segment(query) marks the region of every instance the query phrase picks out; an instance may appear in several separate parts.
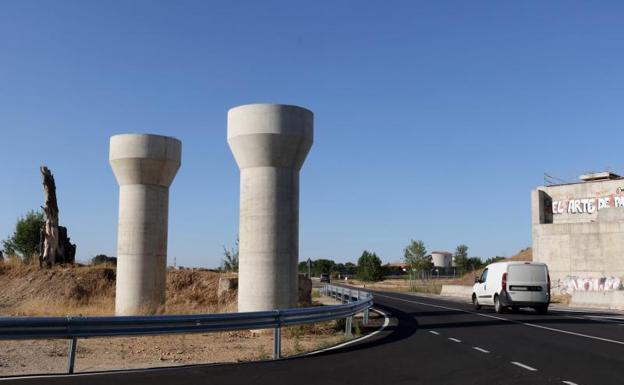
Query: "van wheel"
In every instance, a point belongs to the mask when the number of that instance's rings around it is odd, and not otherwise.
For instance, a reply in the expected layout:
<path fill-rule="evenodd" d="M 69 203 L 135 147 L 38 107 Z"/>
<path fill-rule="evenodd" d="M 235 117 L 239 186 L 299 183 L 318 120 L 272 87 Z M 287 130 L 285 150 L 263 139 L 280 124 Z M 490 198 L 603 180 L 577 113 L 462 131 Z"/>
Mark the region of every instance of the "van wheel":
<path fill-rule="evenodd" d="M 537 306 L 539 307 L 535 307 L 536 312 L 541 315 L 543 315 L 547 314 L 548 310 L 548 306 Z"/>
<path fill-rule="evenodd" d="M 476 295 L 474 293 L 472 296 L 472 303 L 475 310 L 479 310 L 481 309 L 481 305 L 479 303 Z"/>
<path fill-rule="evenodd" d="M 500 314 L 504 312 L 504 308 L 501 303 L 498 295 L 495 295 L 494 300 L 494 306 L 495 312 Z"/>

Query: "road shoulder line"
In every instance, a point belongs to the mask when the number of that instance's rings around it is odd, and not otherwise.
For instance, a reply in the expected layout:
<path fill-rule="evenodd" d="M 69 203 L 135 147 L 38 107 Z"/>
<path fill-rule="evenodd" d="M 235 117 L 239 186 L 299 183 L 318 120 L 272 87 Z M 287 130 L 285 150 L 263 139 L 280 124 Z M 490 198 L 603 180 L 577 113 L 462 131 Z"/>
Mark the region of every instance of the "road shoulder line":
<path fill-rule="evenodd" d="M 390 299 L 412 303 L 449 310 L 458 311 L 482 317 L 505 321 L 507 322 L 519 324 L 527 326 L 560 333 L 577 336 L 620 345 L 624 345 L 624 341 L 614 340 L 606 338 L 569 331 L 549 327 L 507 318 L 474 312 L 468 310 L 433 304 L 411 300 L 375 293 L 376 296 L 385 297 Z"/>

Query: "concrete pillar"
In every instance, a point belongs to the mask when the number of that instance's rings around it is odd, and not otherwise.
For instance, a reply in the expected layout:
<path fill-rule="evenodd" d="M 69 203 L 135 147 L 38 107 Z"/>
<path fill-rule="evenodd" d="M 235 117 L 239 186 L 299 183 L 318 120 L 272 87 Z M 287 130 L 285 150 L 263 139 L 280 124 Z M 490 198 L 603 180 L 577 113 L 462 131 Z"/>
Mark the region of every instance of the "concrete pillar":
<path fill-rule="evenodd" d="M 240 169 L 240 222 L 238 310 L 242 312 L 294 307 L 297 303 L 298 291 L 297 272 L 298 254 L 299 200 L 299 172 L 313 142 L 313 112 L 296 106 L 269 104 L 253 104 L 231 108 L 228 113 L 228 142 Z"/>
<path fill-rule="evenodd" d="M 164 136 L 143 134 L 123 134 L 111 136 L 109 160 L 120 188 L 119 195 L 116 296 L 116 315 L 133 315 L 154 313 L 159 306 L 164 304 L 166 279 L 169 188 L 181 164 L 181 142 L 174 138 Z"/>

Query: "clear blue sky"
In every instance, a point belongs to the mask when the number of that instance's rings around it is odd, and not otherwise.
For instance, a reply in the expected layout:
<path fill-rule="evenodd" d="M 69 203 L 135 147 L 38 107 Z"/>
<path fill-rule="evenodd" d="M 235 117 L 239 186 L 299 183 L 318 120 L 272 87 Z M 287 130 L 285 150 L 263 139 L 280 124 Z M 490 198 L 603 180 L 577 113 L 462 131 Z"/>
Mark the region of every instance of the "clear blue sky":
<path fill-rule="evenodd" d="M 316 113 L 315 142 L 301 175 L 300 259 L 324 257 L 342 261 L 355 260 L 365 248 L 376 252 L 385 261 L 397 261 L 411 238 L 424 240 L 429 249 L 452 249 L 461 242 L 469 245 L 472 256 L 510 255 L 530 244 L 530 190 L 543 183 L 544 170 L 569 181 L 589 170 L 624 171 L 622 148 L 624 120 L 624 6 L 623 2 L 531 1 L 367 1 L 1 1 L 0 5 L 0 239 L 9 236 L 18 217 L 43 203 L 38 166 L 46 163 L 55 174 L 63 223 L 78 246 L 79 261 L 100 253 L 115 255 L 118 188 L 108 163 L 108 138 L 116 133 L 143 132 L 175 136 L 183 141 L 183 164 L 171 188 L 169 235 L 169 262 L 189 266 L 218 266 L 224 245 L 233 245 L 238 229 L 238 170 L 226 142 L 226 114 L 229 107 L 254 102 L 273 102 L 303 105 Z"/>

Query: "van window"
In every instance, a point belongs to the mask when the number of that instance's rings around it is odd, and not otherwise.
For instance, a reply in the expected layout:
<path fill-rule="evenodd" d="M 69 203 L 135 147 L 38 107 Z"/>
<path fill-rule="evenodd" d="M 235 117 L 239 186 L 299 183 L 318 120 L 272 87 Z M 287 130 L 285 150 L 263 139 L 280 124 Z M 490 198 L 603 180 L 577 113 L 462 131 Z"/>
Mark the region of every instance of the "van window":
<path fill-rule="evenodd" d="M 482 274 L 480 278 L 481 283 L 482 282 L 486 282 L 487 275 L 488 273 L 488 269 L 485 269 Z"/>
<path fill-rule="evenodd" d="M 508 267 L 509 281 L 534 282 L 547 282 L 546 269 L 544 266 L 540 265 L 522 264 L 524 265 L 511 265 Z"/>

